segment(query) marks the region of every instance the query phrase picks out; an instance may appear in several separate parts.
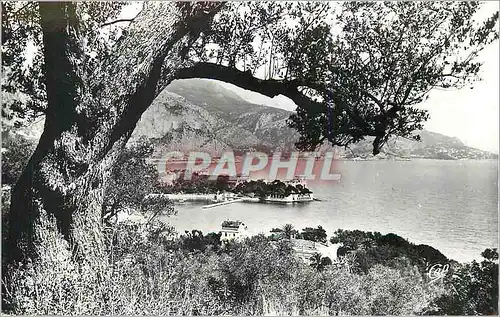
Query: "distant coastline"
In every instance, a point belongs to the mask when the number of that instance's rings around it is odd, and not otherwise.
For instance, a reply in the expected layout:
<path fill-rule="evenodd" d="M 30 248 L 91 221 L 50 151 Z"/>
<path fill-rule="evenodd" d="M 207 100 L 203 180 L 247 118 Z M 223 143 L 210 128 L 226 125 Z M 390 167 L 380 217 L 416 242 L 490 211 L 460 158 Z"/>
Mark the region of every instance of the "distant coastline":
<path fill-rule="evenodd" d="M 426 160 L 449 161 L 498 161 L 498 155 L 494 158 L 444 158 L 422 157 L 391 157 L 393 156 L 385 157 L 362 157 L 344 158 L 346 157 L 339 158 L 335 158 L 336 161 L 405 161 Z"/>

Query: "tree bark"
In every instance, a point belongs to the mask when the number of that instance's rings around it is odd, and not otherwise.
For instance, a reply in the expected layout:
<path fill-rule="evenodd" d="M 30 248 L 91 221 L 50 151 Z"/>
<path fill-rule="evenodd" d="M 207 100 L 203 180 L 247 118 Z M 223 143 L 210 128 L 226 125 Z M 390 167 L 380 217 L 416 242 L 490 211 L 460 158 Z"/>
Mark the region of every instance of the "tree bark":
<path fill-rule="evenodd" d="M 13 190 L 10 218 L 9 241 L 9 262 L 14 275 L 17 265 L 29 262 L 40 268 L 55 267 L 79 272 L 75 279 L 88 279 L 95 288 L 83 301 L 96 304 L 100 299 L 99 286 L 104 277 L 107 261 L 105 253 L 101 217 L 101 209 L 106 182 L 113 165 L 140 117 L 163 87 L 173 80 L 175 71 L 187 64 L 186 55 L 189 47 L 220 7 L 220 3 L 149 3 L 134 21 L 127 31 L 127 35 L 116 44 L 111 55 L 94 70 L 86 70 L 75 3 L 39 3 L 43 39 L 48 105 L 44 130 L 38 145 L 27 166 Z M 14 311 L 21 313 L 26 310 L 18 305 Z M 93 309 L 82 313 L 100 313 Z"/>

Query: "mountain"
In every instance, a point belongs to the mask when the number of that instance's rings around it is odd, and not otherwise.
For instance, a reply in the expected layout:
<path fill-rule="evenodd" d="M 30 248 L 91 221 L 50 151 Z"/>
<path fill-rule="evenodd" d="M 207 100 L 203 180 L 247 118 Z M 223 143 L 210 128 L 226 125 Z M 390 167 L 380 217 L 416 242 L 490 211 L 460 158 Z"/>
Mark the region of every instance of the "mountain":
<path fill-rule="evenodd" d="M 219 153 L 229 150 L 252 151 L 264 151 L 268 152 L 272 150 L 293 151 L 298 134 L 287 126 L 286 121 L 290 115 L 290 111 L 249 103 L 233 92 L 210 80 L 191 79 L 174 81 L 158 96 L 139 121 L 131 137 L 131 143 L 142 137 L 146 137 L 156 145 L 155 157 L 159 157 L 169 151 L 203 151 L 213 153 Z"/>
<path fill-rule="evenodd" d="M 238 151 L 287 152 L 295 150 L 294 144 L 298 139 L 298 133 L 287 126 L 286 122 L 291 112 L 285 110 L 252 103 L 245 100 L 236 93 L 222 86 L 216 81 L 204 79 L 175 80 L 160 94 L 142 116 L 133 133 L 130 142 L 134 142 L 143 137 L 148 139 L 155 144 L 154 157 L 161 157 L 169 151 L 200 151 L 216 154 L 229 150 Z M 337 158 L 358 159 L 424 158 L 433 159 L 498 159 L 498 155 L 467 146 L 457 138 L 424 130 L 419 132 L 422 141 L 418 142 L 401 138 L 392 138 L 384 147 L 379 155 L 372 157 L 372 139 L 368 138 L 347 148 L 335 148 Z M 14 131 L 21 137 L 36 143 L 43 131 L 44 119 L 40 118 L 20 128 L 15 128 L 3 119 L 2 134 Z M 331 151 L 331 147 L 325 144 L 320 147 L 320 152 Z"/>
<path fill-rule="evenodd" d="M 287 126 L 286 122 L 290 114 L 289 111 L 251 103 L 243 99 L 236 93 L 222 86 L 216 81 L 204 79 L 175 80 L 159 95 L 140 119 L 132 136 L 131 143 L 144 136 L 156 144 L 154 157 L 160 157 L 168 151 L 202 151 L 214 154 L 229 150 L 242 151 L 294 151 L 294 144 L 298 139 L 298 133 Z M 499 155 L 466 146 L 459 139 L 424 130 L 420 132 L 422 141 L 418 142 L 401 138 L 391 138 L 376 159 L 392 158 L 466 159 L 497 159 Z M 335 149 L 339 158 L 372 158 L 371 139 L 367 138 L 349 149 Z M 319 150 L 324 151 L 332 149 L 327 145 L 323 145 Z"/>
<path fill-rule="evenodd" d="M 189 104 L 201 106 L 213 115 L 227 121 L 227 126 L 223 127 L 225 133 L 229 133 L 229 137 L 226 137 L 227 143 L 234 147 L 242 149 L 243 148 L 259 146 L 268 147 L 279 150 L 294 150 L 294 144 L 298 138 L 298 134 L 293 130 L 289 128 L 286 122 L 290 115 L 289 111 L 251 103 L 245 100 L 235 93 L 230 90 L 225 88 L 215 81 L 202 79 L 192 79 L 188 80 L 176 80 L 167 87 L 167 91 L 184 97 Z M 249 133 L 255 137 L 248 140 L 241 140 L 241 137 L 234 139 L 235 136 L 239 136 L 240 132 L 247 138 Z M 227 134 L 218 134 L 223 137 Z"/>
<path fill-rule="evenodd" d="M 394 158 L 416 158 L 439 159 L 453 160 L 462 159 L 498 159 L 498 155 L 493 153 L 469 147 L 457 138 L 446 136 L 441 134 L 424 130 L 419 132 L 421 139 L 420 143 L 415 141 L 402 138 L 392 138 L 384 147 L 379 155 L 377 155 L 377 159 Z M 362 141 L 346 150 L 344 150 L 339 154 L 346 158 L 372 158 L 371 147 L 372 138 L 368 138 Z"/>

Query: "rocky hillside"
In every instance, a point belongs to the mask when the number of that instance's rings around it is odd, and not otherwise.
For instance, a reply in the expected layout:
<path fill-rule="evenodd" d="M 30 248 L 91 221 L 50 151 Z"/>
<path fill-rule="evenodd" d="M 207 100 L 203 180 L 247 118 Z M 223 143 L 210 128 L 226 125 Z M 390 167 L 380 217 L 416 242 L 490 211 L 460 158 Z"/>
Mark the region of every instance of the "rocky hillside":
<path fill-rule="evenodd" d="M 227 89 L 214 81 L 199 79 L 174 81 L 155 101 L 143 115 L 132 136 L 132 142 L 142 136 L 151 140 L 158 146 L 155 156 L 159 157 L 166 151 L 176 150 L 183 151 L 195 150 L 219 153 L 230 149 L 234 150 L 287 151 L 293 150 L 298 134 L 287 126 L 286 120 L 291 112 L 285 110 L 249 103 L 234 92 Z M 423 130 L 420 133 L 422 141 L 418 142 L 400 138 L 389 141 L 377 158 L 422 158 L 445 159 L 489 159 L 498 158 L 498 155 L 466 146 L 459 139 Z M 371 158 L 371 141 L 368 139 L 346 149 L 338 149 L 337 153 L 342 158 Z M 322 146 L 322 150 L 328 150 L 329 146 Z"/>
<path fill-rule="evenodd" d="M 160 156 L 166 151 L 177 150 L 184 151 L 195 150 L 218 153 L 228 150 L 255 151 L 270 151 L 275 150 L 292 151 L 298 134 L 286 125 L 286 120 L 291 112 L 275 108 L 250 103 L 213 81 L 193 79 L 189 80 L 175 81 L 164 90 L 143 115 L 137 125 L 131 139 L 131 143 L 141 137 L 145 137 L 157 144 L 157 150 L 154 156 Z"/>

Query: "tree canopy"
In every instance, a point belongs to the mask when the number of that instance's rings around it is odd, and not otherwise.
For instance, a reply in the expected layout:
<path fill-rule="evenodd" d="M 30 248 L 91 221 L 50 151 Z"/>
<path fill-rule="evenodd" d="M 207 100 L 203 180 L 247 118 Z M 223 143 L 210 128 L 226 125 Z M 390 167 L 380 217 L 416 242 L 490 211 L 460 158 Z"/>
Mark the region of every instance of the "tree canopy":
<path fill-rule="evenodd" d="M 435 88 L 451 89 L 464 87 L 476 80 L 481 64 L 477 59 L 478 52 L 498 37 L 496 26 L 498 11 L 485 21 L 477 20 L 479 2 L 357 2 L 335 3 L 303 2 L 292 3 L 264 2 L 229 2 L 215 8 L 213 22 L 193 31 L 197 34 L 187 46 L 186 64 L 176 72 L 173 79 L 200 77 L 222 80 L 270 96 L 285 95 L 298 104 L 297 112 L 291 115 L 289 124 L 299 132 L 301 137 L 297 144 L 300 149 L 313 149 L 324 142 L 339 146 L 347 146 L 369 137 L 373 137 L 373 153 L 377 154 L 391 136 L 420 139 L 414 132 L 422 128 L 430 114 L 416 107 Z M 3 113 L 3 117 L 30 117 L 45 113 L 46 105 L 42 32 L 38 3 L 16 3 L 6 2 L 2 4 L 3 41 L 3 67 L 5 79 L 2 84 L 3 91 L 11 97 Z M 119 19 L 119 14 L 126 3 L 104 2 L 76 3 L 73 8 L 82 48 L 81 63 L 83 72 L 94 73 L 103 60 L 110 59 L 117 44 L 134 36 L 134 29 L 139 29 L 155 18 L 158 24 L 163 24 L 157 10 L 149 10 L 154 5 L 146 2 L 136 18 L 128 20 Z M 121 51 L 125 54 L 141 54 L 138 50 Z M 154 36 L 145 41 L 144 45 L 151 45 Z M 184 10 L 192 10 L 186 3 Z M 195 22 L 190 28 L 198 28 Z M 164 4 L 158 7 L 174 5 Z"/>

